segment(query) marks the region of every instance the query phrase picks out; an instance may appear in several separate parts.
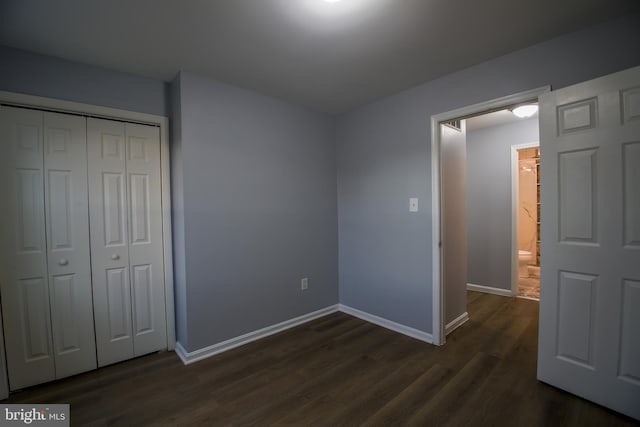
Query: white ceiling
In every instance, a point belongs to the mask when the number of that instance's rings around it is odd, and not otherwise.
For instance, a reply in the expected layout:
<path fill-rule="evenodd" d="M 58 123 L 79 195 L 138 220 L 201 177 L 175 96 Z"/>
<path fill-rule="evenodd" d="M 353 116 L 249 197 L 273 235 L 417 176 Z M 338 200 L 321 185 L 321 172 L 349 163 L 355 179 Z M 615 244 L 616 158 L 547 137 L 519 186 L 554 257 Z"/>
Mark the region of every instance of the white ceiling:
<path fill-rule="evenodd" d="M 336 4 L 317 0 L 0 0 L 0 44 L 112 69 L 169 81 L 181 70 L 191 71 L 326 112 L 341 112 L 491 58 L 639 9 L 639 0 L 345 0 Z"/>

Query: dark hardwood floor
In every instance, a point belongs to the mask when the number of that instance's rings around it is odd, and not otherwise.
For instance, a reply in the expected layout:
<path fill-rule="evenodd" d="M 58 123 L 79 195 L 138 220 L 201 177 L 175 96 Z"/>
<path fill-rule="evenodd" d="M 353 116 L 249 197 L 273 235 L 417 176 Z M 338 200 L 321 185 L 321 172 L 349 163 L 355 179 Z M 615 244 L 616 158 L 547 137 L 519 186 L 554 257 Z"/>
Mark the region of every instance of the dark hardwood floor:
<path fill-rule="evenodd" d="M 429 426 L 610 426 L 639 425 L 635 421 L 537 381 L 536 369 L 538 302 L 529 300 L 469 292 L 469 321 L 451 334 L 443 348 L 429 345 L 341 313 L 337 313 L 185 367 L 172 351 L 155 354 L 12 394 L 6 403 L 70 403 L 72 425 L 83 426 L 204 425 L 379 426 L 402 425 Z"/>

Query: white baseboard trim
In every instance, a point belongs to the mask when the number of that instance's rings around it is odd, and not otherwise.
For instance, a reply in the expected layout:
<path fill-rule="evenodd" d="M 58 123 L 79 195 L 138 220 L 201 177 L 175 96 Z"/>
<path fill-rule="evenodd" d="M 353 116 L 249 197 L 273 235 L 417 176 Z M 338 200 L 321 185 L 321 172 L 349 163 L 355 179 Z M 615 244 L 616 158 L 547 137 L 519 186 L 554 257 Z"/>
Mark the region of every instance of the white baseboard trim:
<path fill-rule="evenodd" d="M 377 325 L 391 330 L 431 344 L 433 343 L 433 336 L 425 332 L 400 324 L 381 317 L 376 316 L 339 303 L 339 310 L 345 313 Z"/>
<path fill-rule="evenodd" d="M 180 342 L 176 342 L 175 351 L 185 365 L 193 363 L 226 351 L 294 327 L 339 311 L 339 305 L 334 305 L 292 319 L 245 334 L 213 345 L 190 352 L 186 351 Z"/>
<path fill-rule="evenodd" d="M 469 320 L 469 316 L 467 312 L 462 313 L 462 314 L 445 326 L 445 336 L 449 334 Z"/>
<path fill-rule="evenodd" d="M 467 290 L 493 294 L 502 296 L 506 296 L 510 297 L 514 295 L 511 290 L 504 289 L 484 286 L 468 283 L 467 284 Z"/>
<path fill-rule="evenodd" d="M 524 299 L 529 300 L 535 301 L 539 302 L 540 300 L 537 298 L 531 297 L 520 295 L 516 295 L 516 298 Z"/>
<path fill-rule="evenodd" d="M 176 342 L 175 351 L 183 363 L 183 364 L 188 365 L 243 345 L 300 325 L 335 312 L 340 311 L 374 324 L 411 337 L 430 344 L 434 342 L 431 334 L 361 311 L 345 305 L 337 304 L 320 310 L 261 329 L 203 348 L 190 352 L 185 349 L 180 342 Z M 466 319 L 460 323 L 464 323 Z"/>
<path fill-rule="evenodd" d="M 176 341 L 174 349 L 175 352 L 181 360 L 185 365 L 195 362 L 195 360 L 191 361 L 189 361 L 188 352 L 184 348 L 179 341 Z"/>

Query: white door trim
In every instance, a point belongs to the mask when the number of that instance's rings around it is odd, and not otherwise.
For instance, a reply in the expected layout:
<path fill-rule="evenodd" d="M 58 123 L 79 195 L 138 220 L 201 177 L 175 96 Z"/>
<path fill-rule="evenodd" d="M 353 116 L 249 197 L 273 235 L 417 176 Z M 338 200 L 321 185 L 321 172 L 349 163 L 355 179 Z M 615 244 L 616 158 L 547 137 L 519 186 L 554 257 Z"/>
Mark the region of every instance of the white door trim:
<path fill-rule="evenodd" d="M 171 210 L 169 142 L 169 121 L 168 117 L 82 103 L 10 92 L 0 91 L 0 103 L 6 104 L 18 107 L 37 108 L 56 112 L 76 114 L 93 117 L 118 120 L 158 126 L 160 130 L 161 156 L 161 167 L 163 231 L 163 252 L 165 283 L 165 299 L 167 342 L 167 350 L 175 350 L 175 322 L 173 276 L 173 264 L 171 218 Z M 3 350 L 0 368 L 6 372 L 6 364 Z M 0 398 L 2 398 L 3 385 L 0 381 Z M 0 328 L 0 341 L 4 339 L 2 330 Z"/>
<path fill-rule="evenodd" d="M 551 91 L 550 85 L 538 88 L 460 108 L 431 116 L 431 162 L 432 196 L 432 284 L 433 288 L 432 301 L 432 306 L 433 343 L 442 346 L 445 342 L 445 329 L 443 312 L 444 294 L 441 271 L 442 270 L 441 239 L 442 214 L 441 209 L 441 187 L 440 140 L 439 123 L 472 116 L 481 113 L 504 108 L 515 104 L 537 99 L 541 94 Z"/>
<path fill-rule="evenodd" d="M 511 181 L 512 221 L 512 226 L 511 237 L 512 235 L 511 252 L 512 256 L 511 263 L 511 294 L 515 296 L 518 292 L 518 279 L 519 275 L 518 271 L 519 263 L 518 245 L 519 209 L 519 194 L 518 190 L 519 186 L 519 176 L 518 151 L 522 149 L 532 148 L 541 146 L 538 140 L 533 142 L 515 145 L 511 145 Z"/>

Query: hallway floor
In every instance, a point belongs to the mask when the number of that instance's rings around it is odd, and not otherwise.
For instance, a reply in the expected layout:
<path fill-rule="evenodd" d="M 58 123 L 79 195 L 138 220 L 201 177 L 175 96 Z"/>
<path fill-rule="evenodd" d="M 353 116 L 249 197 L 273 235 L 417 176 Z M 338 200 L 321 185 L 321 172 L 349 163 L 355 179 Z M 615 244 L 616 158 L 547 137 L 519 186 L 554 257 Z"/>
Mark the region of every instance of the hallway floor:
<path fill-rule="evenodd" d="M 540 268 L 533 266 L 529 266 L 529 277 L 519 277 L 518 282 L 518 296 L 535 299 L 539 300 L 540 296 Z"/>

